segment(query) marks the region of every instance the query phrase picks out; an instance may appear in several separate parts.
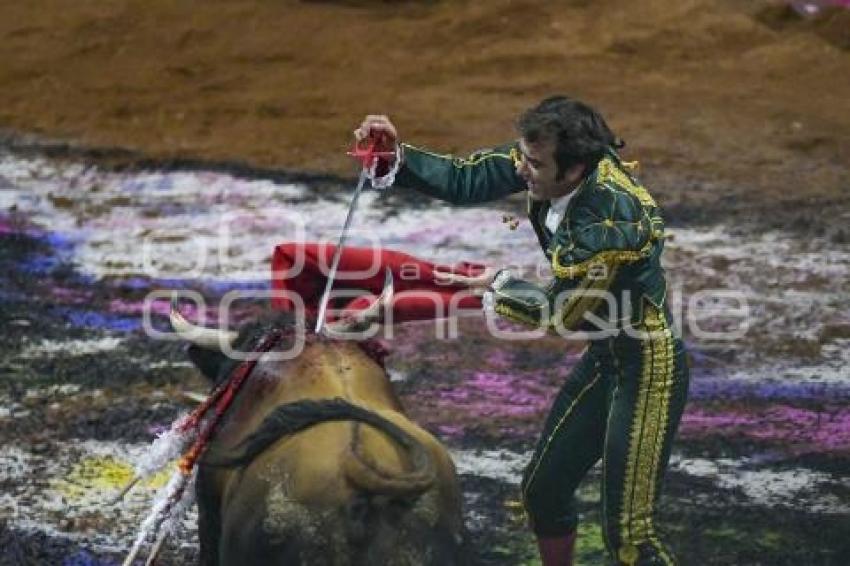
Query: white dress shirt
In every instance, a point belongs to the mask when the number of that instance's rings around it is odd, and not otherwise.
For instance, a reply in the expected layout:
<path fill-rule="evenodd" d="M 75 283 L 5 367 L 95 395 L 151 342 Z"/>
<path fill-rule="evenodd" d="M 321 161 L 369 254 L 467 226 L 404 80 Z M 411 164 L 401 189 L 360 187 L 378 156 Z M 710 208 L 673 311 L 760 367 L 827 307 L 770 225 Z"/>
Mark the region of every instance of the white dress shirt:
<path fill-rule="evenodd" d="M 566 195 L 555 200 L 551 201 L 549 209 L 546 216 L 545 225 L 548 230 L 553 233 L 556 231 L 564 216 L 567 207 L 570 200 L 577 191 L 574 190 Z"/>

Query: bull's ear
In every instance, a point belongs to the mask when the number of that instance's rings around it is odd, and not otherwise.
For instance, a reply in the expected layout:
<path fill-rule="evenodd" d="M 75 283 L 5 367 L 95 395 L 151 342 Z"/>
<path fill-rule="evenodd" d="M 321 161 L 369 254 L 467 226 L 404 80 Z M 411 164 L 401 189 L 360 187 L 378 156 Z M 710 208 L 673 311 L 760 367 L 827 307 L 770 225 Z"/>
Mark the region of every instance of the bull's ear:
<path fill-rule="evenodd" d="M 206 378 L 212 382 L 216 382 L 222 366 L 228 358 L 222 352 L 205 349 L 192 344 L 187 347 L 187 353 L 190 360 L 200 371 Z"/>

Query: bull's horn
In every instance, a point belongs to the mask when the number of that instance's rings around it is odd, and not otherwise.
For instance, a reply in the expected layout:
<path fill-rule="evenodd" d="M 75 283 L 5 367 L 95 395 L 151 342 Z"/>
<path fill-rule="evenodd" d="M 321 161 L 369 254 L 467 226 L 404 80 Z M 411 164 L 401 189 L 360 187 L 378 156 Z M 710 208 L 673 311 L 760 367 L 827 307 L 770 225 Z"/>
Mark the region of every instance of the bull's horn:
<path fill-rule="evenodd" d="M 381 295 L 367 308 L 353 314 L 340 320 L 324 325 L 322 329 L 325 335 L 334 338 L 352 338 L 348 333 L 365 331 L 372 323 L 380 320 L 382 312 L 386 305 L 391 304 L 394 294 L 393 277 L 390 269 L 386 267 L 384 285 Z"/>
<path fill-rule="evenodd" d="M 172 296 L 170 314 L 169 316 L 171 325 L 175 333 L 184 339 L 200 347 L 213 350 L 221 350 L 224 345 L 232 344 L 238 335 L 236 332 L 217 329 L 211 329 L 193 325 L 186 320 L 180 313 L 178 309 L 177 299 L 176 294 Z"/>
<path fill-rule="evenodd" d="M 379 320 L 382 310 L 386 305 L 391 304 L 394 293 L 393 279 L 391 269 L 385 268 L 385 278 L 382 293 L 369 307 L 353 316 L 358 323 L 363 323 L 370 324 L 375 321 Z"/>
<path fill-rule="evenodd" d="M 394 293 L 393 277 L 390 269 L 386 267 L 385 272 L 385 280 L 382 292 L 378 302 L 382 304 L 387 304 L 391 303 Z"/>
<path fill-rule="evenodd" d="M 386 267 L 385 272 L 385 279 L 383 289 L 381 294 L 376 301 L 366 309 L 356 315 L 356 320 L 361 323 L 370 324 L 380 319 L 381 311 L 386 305 L 391 304 L 394 294 L 394 290 L 392 273 L 390 269 Z"/>

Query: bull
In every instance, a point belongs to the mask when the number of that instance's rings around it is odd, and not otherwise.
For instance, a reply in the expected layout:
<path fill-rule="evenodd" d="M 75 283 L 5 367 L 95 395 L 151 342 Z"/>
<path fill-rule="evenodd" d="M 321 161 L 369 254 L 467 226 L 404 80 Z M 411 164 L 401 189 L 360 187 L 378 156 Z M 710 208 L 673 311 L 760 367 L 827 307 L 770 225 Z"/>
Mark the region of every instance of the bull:
<path fill-rule="evenodd" d="M 407 418 L 382 364 L 359 343 L 310 334 L 299 357 L 283 362 L 266 353 L 261 355 L 199 463 L 196 490 L 202 565 L 448 565 L 465 563 L 461 498 L 454 465 L 446 449 L 430 434 Z M 171 322 L 176 332 L 190 341 L 189 358 L 209 380 L 225 379 L 237 363 L 221 353 L 220 344 L 232 344 L 235 350 L 250 351 L 270 325 L 254 325 L 238 333 L 193 327 L 172 307 Z M 292 333 L 294 321 L 278 319 L 271 325 Z"/>

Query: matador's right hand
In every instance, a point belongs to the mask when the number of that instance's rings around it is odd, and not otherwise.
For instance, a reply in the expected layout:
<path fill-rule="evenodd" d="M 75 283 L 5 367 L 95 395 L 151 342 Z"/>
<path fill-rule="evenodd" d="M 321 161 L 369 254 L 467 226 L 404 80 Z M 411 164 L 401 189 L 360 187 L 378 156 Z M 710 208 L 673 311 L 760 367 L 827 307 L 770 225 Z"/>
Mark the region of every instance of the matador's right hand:
<path fill-rule="evenodd" d="M 398 136 L 397 129 L 387 116 L 383 115 L 367 115 L 359 127 L 353 131 L 355 138 L 358 143 L 366 139 L 374 139 L 376 142 L 376 148 L 385 151 L 394 151 L 398 143 Z"/>
<path fill-rule="evenodd" d="M 374 176 L 379 179 L 384 178 L 389 179 L 385 186 L 390 186 L 394 180 L 395 174 L 403 159 L 399 150 L 397 129 L 386 115 L 367 115 L 359 127 L 353 131 L 357 145 L 366 140 L 374 141 L 376 151 L 395 153 L 395 157 L 379 157 L 374 168 Z"/>

